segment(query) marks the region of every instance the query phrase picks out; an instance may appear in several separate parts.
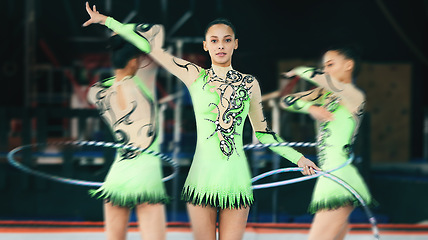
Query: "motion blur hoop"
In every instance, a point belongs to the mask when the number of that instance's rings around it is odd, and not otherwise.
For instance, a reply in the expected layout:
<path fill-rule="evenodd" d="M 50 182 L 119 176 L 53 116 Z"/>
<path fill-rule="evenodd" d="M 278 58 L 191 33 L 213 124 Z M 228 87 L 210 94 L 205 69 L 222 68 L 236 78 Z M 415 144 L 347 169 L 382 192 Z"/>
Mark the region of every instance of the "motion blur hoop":
<path fill-rule="evenodd" d="M 374 239 L 378 240 L 380 236 L 379 237 L 379 232 L 376 219 L 364 200 L 359 193 L 348 184 L 341 179 L 331 174 L 330 173 L 340 169 L 352 163 L 355 154 L 351 153 L 347 161 L 341 165 L 333 169 L 326 171 L 319 171 L 315 170 L 316 174 L 287 180 L 268 183 L 261 184 L 257 184 L 252 186 L 253 189 L 259 189 L 282 186 L 312 179 L 322 176 L 326 177 L 337 183 L 349 191 L 360 203 L 366 214 L 371 225 L 372 230 Z M 246 150 L 258 148 L 275 147 L 281 146 L 300 147 L 313 147 L 317 145 L 317 143 L 301 142 L 281 142 L 283 143 L 263 144 L 253 144 L 245 145 L 244 148 Z M 277 174 L 282 173 L 292 172 L 303 171 L 303 168 L 297 167 L 290 167 L 284 168 L 276 169 L 263 173 L 252 178 L 252 183 L 264 178 Z"/>
<path fill-rule="evenodd" d="M 8 161 L 11 165 L 24 172 L 30 174 L 51 180 L 63 183 L 75 185 L 87 186 L 94 187 L 98 187 L 102 186 L 103 182 L 88 181 L 82 180 L 63 177 L 50 174 L 32 169 L 17 161 L 14 159 L 15 154 L 25 149 L 36 147 L 57 146 L 91 146 L 108 148 L 123 149 L 133 151 L 138 151 L 158 157 L 165 162 L 172 166 L 173 171 L 170 175 L 165 177 L 162 179 L 164 182 L 170 180 L 176 176 L 179 170 L 179 164 L 170 157 L 162 153 L 156 152 L 151 150 L 143 149 L 138 147 L 116 143 L 109 142 L 95 141 L 63 141 L 61 142 L 41 143 L 37 143 L 25 145 L 20 146 L 10 151 L 7 156 Z"/>
<path fill-rule="evenodd" d="M 10 151 L 7 156 L 8 161 L 11 165 L 24 172 L 58 182 L 77 185 L 96 187 L 102 186 L 103 182 L 98 182 L 81 180 L 62 177 L 49 174 L 40 171 L 34 170 L 18 162 L 14 159 L 14 155 L 20 151 L 29 148 L 53 145 L 72 146 L 90 146 L 110 148 L 120 149 L 124 149 L 132 151 L 138 151 L 158 157 L 173 167 L 173 173 L 161 180 L 168 181 L 175 177 L 178 172 L 179 167 L 177 162 L 165 154 L 129 145 L 125 145 L 117 143 L 97 141 L 65 141 L 63 142 L 37 143 L 20 146 Z M 345 188 L 354 195 L 361 204 L 370 222 L 373 233 L 375 239 L 379 239 L 379 231 L 377 227 L 377 222 L 373 214 L 361 196 L 354 189 L 341 179 L 331 174 L 330 173 L 340 169 L 352 163 L 355 156 L 351 153 L 347 161 L 341 165 L 333 169 L 326 171 L 315 171 L 316 174 L 288 180 L 261 184 L 257 184 L 252 186 L 253 189 L 261 189 L 286 185 L 313 179 L 322 176 L 329 178 Z M 294 147 L 313 147 L 317 145 L 316 143 L 300 142 L 280 142 L 282 143 L 262 144 L 249 144 L 244 146 L 244 150 L 261 148 L 287 146 Z M 303 168 L 297 167 L 290 167 L 272 170 L 256 176 L 251 179 L 253 183 L 266 177 L 281 173 L 303 171 Z"/>
<path fill-rule="evenodd" d="M 269 183 L 253 185 L 252 188 L 255 189 L 260 189 L 281 186 L 291 184 L 308 180 L 316 178 L 322 176 L 340 169 L 352 163 L 354 156 L 355 155 L 351 154 L 346 162 L 339 166 L 333 169 L 326 171 L 319 171 L 315 170 L 316 174 L 312 175 L 305 176 L 288 180 L 281 181 Z M 251 179 L 253 183 L 259 180 L 276 174 L 283 173 L 292 172 L 303 171 L 303 168 L 297 167 L 289 167 L 287 168 L 282 168 L 269 171 L 256 176 Z"/>

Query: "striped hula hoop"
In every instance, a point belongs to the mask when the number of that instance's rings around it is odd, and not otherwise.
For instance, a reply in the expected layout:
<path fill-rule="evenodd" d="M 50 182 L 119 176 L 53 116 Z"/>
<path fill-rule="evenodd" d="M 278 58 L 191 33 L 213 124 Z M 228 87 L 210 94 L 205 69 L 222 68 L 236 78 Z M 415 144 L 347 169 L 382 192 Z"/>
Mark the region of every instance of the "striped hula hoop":
<path fill-rule="evenodd" d="M 132 151 L 138 151 L 158 157 L 165 162 L 171 165 L 173 169 L 173 171 L 170 175 L 163 178 L 162 181 L 166 181 L 170 180 L 177 175 L 179 170 L 179 164 L 170 157 L 162 153 L 156 152 L 151 150 L 143 149 L 138 147 L 116 143 L 109 142 L 95 141 L 64 141 L 60 142 L 38 143 L 24 145 L 20 146 L 10 151 L 7 156 L 8 161 L 11 165 L 24 172 L 30 174 L 51 180 L 63 183 L 77 185 L 94 187 L 98 187 L 102 186 L 103 182 L 98 182 L 75 179 L 58 176 L 35 170 L 30 168 L 15 160 L 14 155 L 19 152 L 25 149 L 35 147 L 47 146 L 51 145 L 56 146 L 90 146 L 111 148 L 120 149 L 124 149 Z"/>

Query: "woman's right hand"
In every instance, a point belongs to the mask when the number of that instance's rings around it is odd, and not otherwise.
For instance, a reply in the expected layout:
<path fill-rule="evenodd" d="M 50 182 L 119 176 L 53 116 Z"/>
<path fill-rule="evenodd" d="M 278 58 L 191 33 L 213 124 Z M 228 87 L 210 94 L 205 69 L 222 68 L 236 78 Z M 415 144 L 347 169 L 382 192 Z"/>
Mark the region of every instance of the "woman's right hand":
<path fill-rule="evenodd" d="M 317 166 L 310 160 L 303 156 L 302 156 L 297 163 L 298 167 L 302 168 L 302 174 L 307 175 L 312 175 L 316 173 L 315 170 L 320 171 L 322 171 L 322 169 L 321 169 Z"/>
<path fill-rule="evenodd" d="M 88 13 L 90 17 L 90 19 L 84 23 L 83 24 L 82 26 L 85 27 L 90 25 L 91 24 L 96 23 L 104 25 L 107 18 L 108 17 L 104 15 L 99 13 L 96 9 L 96 7 L 94 4 L 93 9 L 91 9 L 88 2 L 86 2 L 86 10 Z"/>
<path fill-rule="evenodd" d="M 326 122 L 334 120 L 334 118 L 333 114 L 324 108 L 322 107 L 316 106 L 312 105 L 314 106 L 310 106 L 308 110 L 309 114 L 316 120 L 323 122 Z"/>

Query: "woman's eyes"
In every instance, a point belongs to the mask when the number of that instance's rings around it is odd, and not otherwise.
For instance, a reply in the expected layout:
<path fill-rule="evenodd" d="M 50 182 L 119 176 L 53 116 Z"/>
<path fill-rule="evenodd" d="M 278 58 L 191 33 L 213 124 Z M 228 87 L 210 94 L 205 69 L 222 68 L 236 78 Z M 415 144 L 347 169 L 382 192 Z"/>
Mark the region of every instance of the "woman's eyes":
<path fill-rule="evenodd" d="M 219 40 L 213 39 L 212 38 L 211 43 L 217 43 L 218 41 Z M 228 43 L 232 41 L 232 39 L 226 39 L 226 40 L 224 41 Z"/>

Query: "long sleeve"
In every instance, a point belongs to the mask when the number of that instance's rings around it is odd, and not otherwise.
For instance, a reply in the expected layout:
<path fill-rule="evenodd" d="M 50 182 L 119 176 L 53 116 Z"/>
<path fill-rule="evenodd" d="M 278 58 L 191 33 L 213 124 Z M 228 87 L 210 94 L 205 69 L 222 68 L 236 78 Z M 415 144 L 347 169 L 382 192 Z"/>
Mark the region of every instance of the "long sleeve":
<path fill-rule="evenodd" d="M 251 99 L 250 103 L 249 116 L 253 129 L 255 132 L 256 136 L 261 143 L 266 144 L 284 142 L 282 138 L 275 133 L 271 131 L 268 127 L 266 120 L 263 113 L 260 87 L 256 79 L 252 87 Z M 303 155 L 299 152 L 290 147 L 284 146 L 279 147 L 270 147 L 271 150 L 295 164 L 296 164 Z"/>
<path fill-rule="evenodd" d="M 361 111 L 361 109 L 364 104 L 365 100 L 365 96 L 363 92 L 356 87 L 351 83 L 345 83 L 341 82 L 327 74 L 318 71 L 314 68 L 304 67 L 298 67 L 294 69 L 295 73 L 302 78 L 326 90 L 331 92 L 340 98 L 344 105 L 353 113 Z"/>
<path fill-rule="evenodd" d="M 288 111 L 294 112 L 305 113 L 309 113 L 308 111 L 309 107 L 314 105 L 318 105 L 320 100 L 321 100 L 323 93 L 323 89 L 321 88 L 318 88 L 308 91 L 291 94 L 287 95 L 280 99 L 280 106 L 284 109 Z"/>
<path fill-rule="evenodd" d="M 105 25 L 113 31 L 121 36 L 130 42 L 142 51 L 146 53 L 148 53 L 151 51 L 151 47 L 149 41 L 145 38 L 138 34 L 135 30 L 136 24 L 123 24 L 117 21 L 111 17 L 108 17 L 106 20 Z"/>
<path fill-rule="evenodd" d="M 201 74 L 202 68 L 193 63 L 187 61 L 179 58 L 177 58 L 169 53 L 162 49 L 154 49 L 150 54 L 150 56 L 164 68 L 169 72 L 178 78 L 189 88 L 192 84 L 199 76 Z"/>
<path fill-rule="evenodd" d="M 149 54 L 151 58 L 155 60 L 160 65 L 172 74 L 174 75 L 182 81 L 189 87 L 198 77 L 201 71 L 201 67 L 197 66 L 197 65 L 182 59 L 177 58 L 167 52 L 162 48 L 163 34 L 163 29 L 162 25 L 158 25 L 142 24 L 138 25 L 134 24 L 123 24 L 110 17 L 108 17 L 105 25 L 140 49 L 142 51 Z M 157 39 L 162 37 L 162 41 Z"/>

